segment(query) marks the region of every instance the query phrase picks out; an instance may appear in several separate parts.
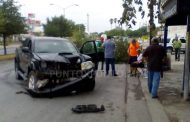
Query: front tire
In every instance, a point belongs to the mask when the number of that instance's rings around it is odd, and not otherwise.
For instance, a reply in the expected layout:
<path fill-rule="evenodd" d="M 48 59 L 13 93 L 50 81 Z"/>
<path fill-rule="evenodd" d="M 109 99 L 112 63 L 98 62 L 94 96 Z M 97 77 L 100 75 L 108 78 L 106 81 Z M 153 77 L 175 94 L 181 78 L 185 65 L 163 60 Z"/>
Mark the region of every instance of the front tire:
<path fill-rule="evenodd" d="M 36 90 L 37 88 L 37 80 L 38 82 L 37 74 L 33 71 L 32 70 L 29 74 L 28 81 L 28 89 L 32 90 Z"/>
<path fill-rule="evenodd" d="M 90 79 L 86 81 L 85 80 L 84 89 L 86 91 L 93 91 L 95 87 L 95 79 L 93 78 L 94 79 Z"/>

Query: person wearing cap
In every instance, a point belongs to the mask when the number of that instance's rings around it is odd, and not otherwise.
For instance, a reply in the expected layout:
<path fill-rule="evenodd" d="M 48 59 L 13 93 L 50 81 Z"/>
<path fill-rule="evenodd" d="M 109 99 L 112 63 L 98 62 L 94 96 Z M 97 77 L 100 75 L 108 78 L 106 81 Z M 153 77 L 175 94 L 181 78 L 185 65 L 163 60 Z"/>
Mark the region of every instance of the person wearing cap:
<path fill-rule="evenodd" d="M 158 94 L 157 94 L 159 86 L 161 74 L 162 69 L 163 61 L 166 56 L 166 51 L 163 46 L 159 45 L 159 39 L 155 37 L 151 39 L 151 45 L 147 47 L 143 53 L 143 57 L 147 60 L 148 76 L 148 89 L 152 97 L 153 98 L 157 98 L 158 96 Z"/>
<path fill-rule="evenodd" d="M 138 42 L 134 39 L 133 39 L 129 45 L 128 52 L 129 57 L 130 71 L 131 76 L 135 75 L 135 73 L 134 69 L 131 64 L 136 61 L 137 61 L 137 57 L 138 53 L 137 50 L 140 49 L 140 46 Z"/>

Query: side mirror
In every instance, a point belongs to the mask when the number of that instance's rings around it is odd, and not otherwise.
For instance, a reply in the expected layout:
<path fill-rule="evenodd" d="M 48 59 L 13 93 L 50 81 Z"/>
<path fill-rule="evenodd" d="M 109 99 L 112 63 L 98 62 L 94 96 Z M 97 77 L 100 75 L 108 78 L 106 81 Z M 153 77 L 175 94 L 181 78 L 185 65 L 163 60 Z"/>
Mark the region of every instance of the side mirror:
<path fill-rule="evenodd" d="M 23 52 L 28 53 L 30 52 L 29 48 L 27 47 L 23 47 L 22 50 Z"/>

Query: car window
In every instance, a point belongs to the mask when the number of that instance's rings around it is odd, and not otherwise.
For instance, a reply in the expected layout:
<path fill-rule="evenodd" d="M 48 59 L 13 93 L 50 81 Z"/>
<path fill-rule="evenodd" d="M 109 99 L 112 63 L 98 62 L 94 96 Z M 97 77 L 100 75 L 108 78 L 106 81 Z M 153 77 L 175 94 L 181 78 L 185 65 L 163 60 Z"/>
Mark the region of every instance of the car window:
<path fill-rule="evenodd" d="M 22 47 L 29 47 L 30 45 L 30 39 L 24 39 L 26 40 L 22 41 Z"/>
<path fill-rule="evenodd" d="M 169 37 L 167 40 L 167 43 L 169 43 L 171 39 Z"/>
<path fill-rule="evenodd" d="M 164 43 L 164 39 L 163 37 L 160 41 L 160 43 Z M 169 37 L 167 40 L 167 43 L 169 43 L 170 39 Z"/>
<path fill-rule="evenodd" d="M 181 43 L 186 43 L 186 40 L 184 39 L 180 39 Z"/>
<path fill-rule="evenodd" d="M 62 40 L 36 40 L 35 43 L 35 49 L 34 49 L 36 53 L 62 53 L 60 52 L 65 53 L 76 53 L 78 52 L 74 45 L 71 42 Z"/>
<path fill-rule="evenodd" d="M 83 49 L 83 53 L 86 54 L 95 53 L 96 49 L 95 51 L 94 43 L 92 42 L 88 42 L 84 44 Z"/>

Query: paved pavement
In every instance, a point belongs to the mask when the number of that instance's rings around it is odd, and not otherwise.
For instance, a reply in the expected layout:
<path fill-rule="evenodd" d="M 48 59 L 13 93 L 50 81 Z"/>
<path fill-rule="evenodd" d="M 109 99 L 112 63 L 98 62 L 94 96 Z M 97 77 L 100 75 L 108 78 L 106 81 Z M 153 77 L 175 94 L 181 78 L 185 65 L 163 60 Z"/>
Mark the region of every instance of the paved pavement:
<path fill-rule="evenodd" d="M 86 93 L 58 97 L 50 99 L 46 98 L 41 99 L 33 98 L 25 94 L 15 94 L 15 92 L 23 90 L 24 83 L 21 81 L 15 80 L 13 61 L 0 61 L 0 90 L 1 88 L 0 97 L 0 114 L 1 112 L 0 122 L 32 122 L 36 121 L 43 122 L 64 122 L 62 121 L 73 122 L 75 121 L 80 122 L 97 122 L 97 121 L 101 122 L 105 121 L 106 122 L 190 122 L 189 116 L 190 110 L 190 103 L 183 101 L 180 95 L 183 67 L 183 61 L 184 59 L 183 54 L 180 62 L 173 61 L 174 57 L 172 54 L 172 70 L 164 73 L 164 77 L 161 81 L 159 92 L 159 99 L 152 99 L 149 94 L 147 88 L 147 79 L 140 77 L 130 77 L 126 74 L 129 70 L 128 66 L 124 65 L 116 65 L 118 77 L 107 76 L 106 78 L 103 71 L 97 71 L 96 86 L 95 91 Z M 99 105 L 104 104 L 107 110 L 103 113 L 81 114 L 76 114 L 72 113 L 70 109 L 74 106 L 78 104 L 91 104 L 93 103 Z"/>
<path fill-rule="evenodd" d="M 98 71 L 96 81 L 96 89 L 92 92 L 85 93 L 74 95 L 65 96 L 53 98 L 52 99 L 48 98 L 32 98 L 25 94 L 16 94 L 14 93 L 23 89 L 24 82 L 22 81 L 15 80 L 13 61 L 0 61 L 0 90 L 1 88 L 0 97 L 0 114 L 1 112 L 0 122 L 126 122 L 126 110 L 125 106 L 126 106 L 125 100 L 126 76 L 124 72 L 126 72 L 125 65 L 118 65 L 117 68 L 124 73 L 123 75 L 120 75 L 120 77 L 104 76 L 104 72 Z M 99 107 L 101 104 L 105 105 L 106 111 L 103 113 L 79 114 L 72 113 L 71 108 L 78 104 L 97 104 Z"/>
<path fill-rule="evenodd" d="M 164 76 L 161 80 L 159 89 L 158 94 L 159 98 L 157 99 L 151 99 L 150 95 L 148 92 L 147 83 L 147 79 L 145 79 L 142 77 L 139 78 L 147 104 L 149 112 L 150 112 L 152 119 L 153 122 L 190 122 L 189 114 L 190 112 L 190 105 L 189 101 L 184 101 L 182 96 L 181 95 L 181 86 L 183 78 L 184 58 L 184 54 L 181 54 L 181 59 L 179 62 L 174 60 L 174 55 L 171 55 L 171 70 L 166 72 L 164 72 Z"/>

